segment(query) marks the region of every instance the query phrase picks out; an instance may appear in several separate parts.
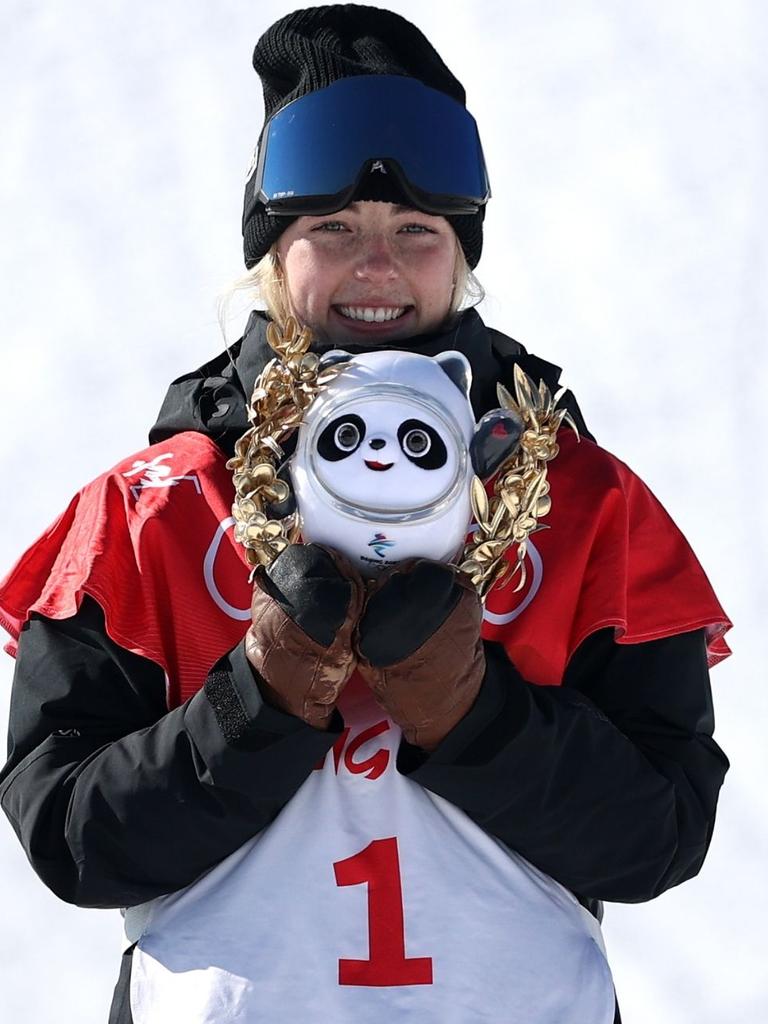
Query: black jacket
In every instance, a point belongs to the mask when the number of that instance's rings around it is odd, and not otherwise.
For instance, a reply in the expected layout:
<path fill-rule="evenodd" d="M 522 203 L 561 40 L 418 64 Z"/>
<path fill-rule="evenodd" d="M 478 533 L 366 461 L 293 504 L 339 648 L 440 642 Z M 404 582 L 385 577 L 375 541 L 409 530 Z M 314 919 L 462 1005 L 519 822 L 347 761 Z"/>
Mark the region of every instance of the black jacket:
<path fill-rule="evenodd" d="M 272 821 L 341 733 L 342 721 L 325 734 L 263 703 L 240 647 L 213 668 L 203 688 L 183 706 L 167 712 L 163 671 L 155 664 L 120 648 L 107 637 L 100 607 L 87 598 L 75 617 L 60 622 L 34 616 L 21 634 L 10 713 L 9 759 L 0 777 L 0 800 L 32 864 L 45 883 L 65 901 L 89 907 L 128 907 L 188 885 Z M 703 632 L 698 631 L 636 645 L 617 645 L 609 629 L 585 639 L 570 661 L 561 688 L 526 683 L 497 644 L 486 644 L 487 672 L 477 703 L 432 755 L 402 743 L 397 768 L 462 809 L 481 826 L 576 893 L 594 911 L 599 900 L 643 901 L 699 872 L 712 834 L 717 796 L 729 763 L 712 738 L 713 718 Z M 155 443 L 185 429 L 203 430 L 228 452 L 244 429 L 245 398 L 267 357 L 263 317 L 253 315 L 242 343 L 204 367 L 173 382 L 150 438 Z M 509 380 L 513 361 L 555 389 L 560 369 L 526 353 L 516 342 L 488 329 L 472 311 L 449 332 L 421 338 L 413 349 L 429 354 L 455 347 L 465 352 L 474 367 L 473 403 L 478 414 L 495 404 L 495 380 Z M 583 433 L 589 437 L 574 398 L 565 398 Z"/>

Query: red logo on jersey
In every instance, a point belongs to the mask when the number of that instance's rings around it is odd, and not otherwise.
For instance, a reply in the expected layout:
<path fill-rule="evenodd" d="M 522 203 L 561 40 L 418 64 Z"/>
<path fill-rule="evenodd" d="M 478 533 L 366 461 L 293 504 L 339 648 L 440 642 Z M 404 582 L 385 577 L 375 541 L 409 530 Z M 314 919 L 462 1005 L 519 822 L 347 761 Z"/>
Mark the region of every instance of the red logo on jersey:
<path fill-rule="evenodd" d="M 342 766 L 353 775 L 364 775 L 366 779 L 375 780 L 385 773 L 390 761 L 390 751 L 386 748 L 380 748 L 372 754 L 361 759 L 355 758 L 362 746 L 390 729 L 390 722 L 385 719 L 357 733 L 350 741 L 350 729 L 346 727 L 331 749 L 336 776 Z M 327 759 L 327 754 L 315 766 L 315 770 L 322 770 Z"/>

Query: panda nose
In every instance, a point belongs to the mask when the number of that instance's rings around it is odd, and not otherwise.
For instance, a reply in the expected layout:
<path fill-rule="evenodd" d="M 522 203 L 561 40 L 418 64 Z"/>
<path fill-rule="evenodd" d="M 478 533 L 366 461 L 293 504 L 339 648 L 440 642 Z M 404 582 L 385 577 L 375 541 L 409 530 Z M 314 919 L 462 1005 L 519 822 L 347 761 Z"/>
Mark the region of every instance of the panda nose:
<path fill-rule="evenodd" d="M 386 442 L 384 439 L 375 438 L 370 440 L 369 444 L 371 448 L 378 451 L 385 446 Z"/>

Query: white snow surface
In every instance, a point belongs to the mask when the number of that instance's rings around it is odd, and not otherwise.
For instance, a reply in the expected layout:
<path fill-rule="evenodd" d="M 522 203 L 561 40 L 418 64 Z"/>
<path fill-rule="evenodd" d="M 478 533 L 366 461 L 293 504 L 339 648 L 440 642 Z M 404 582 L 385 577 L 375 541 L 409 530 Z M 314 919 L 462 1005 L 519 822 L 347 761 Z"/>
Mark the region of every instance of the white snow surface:
<path fill-rule="evenodd" d="M 486 149 L 493 191 L 478 274 L 489 294 L 481 310 L 487 321 L 561 366 L 599 440 L 645 478 L 687 535 L 736 626 L 730 637 L 735 656 L 712 672 L 720 742 L 732 760 L 709 858 L 698 878 L 646 905 L 607 907 L 604 930 L 626 1024 L 739 1024 L 768 1018 L 765 929 L 768 802 L 766 798 L 766 677 L 763 640 L 766 600 L 766 295 L 768 8 L 758 0 L 526 0 L 389 4 L 421 26 L 465 85 Z M 249 59 L 258 34 L 289 8 L 273 2 L 167 0 L 163 2 L 6 0 L 0 14 L 2 371 L 0 393 L 2 475 L 0 563 L 3 572 L 86 481 L 143 444 L 169 381 L 222 349 L 213 303 L 218 290 L 242 272 L 240 225 L 243 177 L 262 122 L 261 90 Z M 116 911 L 84 911 L 61 904 L 33 875 L 10 828 L 0 825 L 0 1019 L 31 1024 L 105 1022 L 119 960 L 120 921 Z M 13 663 L 3 654 L 0 675 L 2 718 L 7 714 Z"/>

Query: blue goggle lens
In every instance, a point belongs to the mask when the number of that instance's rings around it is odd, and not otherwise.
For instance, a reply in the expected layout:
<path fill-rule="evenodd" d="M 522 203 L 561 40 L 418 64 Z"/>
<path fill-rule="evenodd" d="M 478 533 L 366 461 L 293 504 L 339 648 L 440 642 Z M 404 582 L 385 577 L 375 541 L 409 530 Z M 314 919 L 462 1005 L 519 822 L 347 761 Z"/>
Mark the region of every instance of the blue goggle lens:
<path fill-rule="evenodd" d="M 261 202 L 270 214 L 333 213 L 348 203 L 363 174 L 381 161 L 381 167 L 394 174 L 404 192 L 419 208 L 442 214 L 474 212 L 489 199 L 490 192 L 476 122 L 463 106 L 444 94 L 406 76 L 363 76 L 346 78 L 291 102 L 272 117 L 265 128 L 251 194 L 254 203 Z"/>

